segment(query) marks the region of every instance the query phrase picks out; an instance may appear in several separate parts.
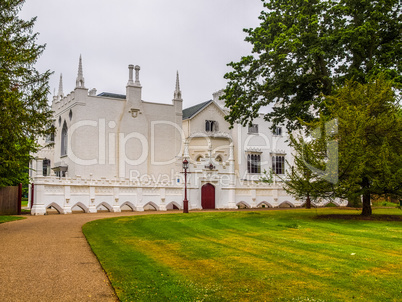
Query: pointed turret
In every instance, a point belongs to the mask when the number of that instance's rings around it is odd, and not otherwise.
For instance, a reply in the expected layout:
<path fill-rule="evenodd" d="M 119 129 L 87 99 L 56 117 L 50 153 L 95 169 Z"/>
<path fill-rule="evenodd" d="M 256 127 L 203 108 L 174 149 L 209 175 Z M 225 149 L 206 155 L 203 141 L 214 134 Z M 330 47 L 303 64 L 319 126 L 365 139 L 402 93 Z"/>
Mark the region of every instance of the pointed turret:
<path fill-rule="evenodd" d="M 76 88 L 85 88 L 85 81 L 83 75 L 82 61 L 82 57 L 81 54 L 79 60 L 78 75 L 76 81 Z"/>
<path fill-rule="evenodd" d="M 174 100 L 182 100 L 181 92 L 180 87 L 179 78 L 179 74 L 177 70 L 176 81 L 176 85 L 174 93 Z"/>
<path fill-rule="evenodd" d="M 63 83 L 62 74 L 60 74 L 59 87 L 57 97 L 58 99 L 62 99 L 64 97 L 63 88 Z"/>
<path fill-rule="evenodd" d="M 56 88 L 54 88 L 52 100 L 52 103 L 54 103 L 58 101 L 58 98 L 56 94 Z"/>

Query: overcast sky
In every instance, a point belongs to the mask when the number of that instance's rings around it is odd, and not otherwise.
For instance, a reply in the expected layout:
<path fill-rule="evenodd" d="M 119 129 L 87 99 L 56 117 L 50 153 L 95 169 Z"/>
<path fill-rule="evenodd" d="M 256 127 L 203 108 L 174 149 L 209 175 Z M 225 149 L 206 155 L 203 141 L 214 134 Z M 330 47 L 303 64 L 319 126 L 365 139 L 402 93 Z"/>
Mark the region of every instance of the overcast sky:
<path fill-rule="evenodd" d="M 37 15 L 37 20 L 34 30 L 40 33 L 38 44 L 48 44 L 36 67 L 41 71 L 49 69 L 54 72 L 50 82 L 51 91 L 57 90 L 60 73 L 63 73 L 64 95 L 74 90 L 78 67 L 79 54 L 82 54 L 85 85 L 89 89 L 96 88 L 98 93 L 109 92 L 125 94 L 125 88 L 128 78 L 128 64 L 141 65 L 140 78 L 142 86 L 142 97 L 144 101 L 170 103 L 172 99 L 175 85 L 176 70 L 179 71 L 182 94 L 185 108 L 212 98 L 212 93 L 225 87 L 226 81 L 222 76 L 231 69 L 225 65 L 232 61 L 239 61 L 242 56 L 250 53 L 251 45 L 243 40 L 247 36 L 241 29 L 258 26 L 262 2 L 257 0 L 115 0 L 27 0 L 22 9 L 21 16 L 24 20 Z"/>

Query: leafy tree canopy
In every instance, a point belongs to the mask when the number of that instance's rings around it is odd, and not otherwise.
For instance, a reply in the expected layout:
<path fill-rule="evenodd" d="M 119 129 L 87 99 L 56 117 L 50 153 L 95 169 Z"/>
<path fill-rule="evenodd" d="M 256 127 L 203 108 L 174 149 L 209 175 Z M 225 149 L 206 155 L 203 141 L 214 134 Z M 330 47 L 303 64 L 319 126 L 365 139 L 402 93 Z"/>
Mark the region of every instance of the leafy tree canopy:
<path fill-rule="evenodd" d="M 30 157 L 30 153 L 36 152 L 39 147 L 36 143 L 36 137 L 50 134 L 52 113 L 47 102 L 47 95 L 49 91 L 48 80 L 51 73 L 47 71 L 41 74 L 34 66 L 46 46 L 36 44 L 38 34 L 33 32 L 35 18 L 28 21 L 21 20 L 18 15 L 25 1 L 17 0 L 1 0 L 0 5 L 0 186 L 14 185 L 27 179 L 27 170 Z"/>
<path fill-rule="evenodd" d="M 261 25 L 253 29 L 244 29 L 248 35 L 245 40 L 253 45 L 252 54 L 241 58 L 240 62 L 232 62 L 228 64 L 233 70 L 224 76 L 229 81 L 222 97 L 231 111 L 226 120 L 232 124 L 237 123 L 244 125 L 251 123 L 252 119 L 257 117 L 260 107 L 270 105 L 274 110 L 264 116 L 276 125 L 286 121 L 288 130 L 293 130 L 301 127 L 300 120 L 310 122 L 315 118 L 314 113 L 318 110 L 325 110 L 322 96 L 332 95 L 335 86 L 342 86 L 348 78 L 364 84 L 374 75 L 384 71 L 389 79 L 395 79 L 393 84 L 399 87 L 402 82 L 402 33 L 401 0 L 395 0 L 262 0 L 265 10 L 260 14 Z"/>
<path fill-rule="evenodd" d="M 325 97 L 328 108 L 328 116 L 321 116 L 321 120 L 310 124 L 311 129 L 318 129 L 319 135 L 311 135 L 307 137 L 300 136 L 292 136 L 291 143 L 295 151 L 295 165 L 287 174 L 288 180 L 284 182 L 287 191 L 298 198 L 309 195 L 315 198 L 339 198 L 352 199 L 363 196 L 363 215 L 371 215 L 370 199 L 372 195 L 381 196 L 393 195 L 402 198 L 402 117 L 400 113 L 401 107 L 392 87 L 392 82 L 385 79 L 385 74 L 373 81 L 366 84 L 362 84 L 350 80 L 332 96 Z"/>

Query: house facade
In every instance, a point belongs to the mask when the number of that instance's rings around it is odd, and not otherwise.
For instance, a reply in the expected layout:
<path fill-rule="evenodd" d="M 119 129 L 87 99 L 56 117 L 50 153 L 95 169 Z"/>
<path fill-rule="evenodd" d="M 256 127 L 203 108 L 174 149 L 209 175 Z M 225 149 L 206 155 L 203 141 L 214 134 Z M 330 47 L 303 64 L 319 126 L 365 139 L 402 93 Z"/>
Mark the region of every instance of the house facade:
<path fill-rule="evenodd" d="M 229 112 L 220 98 L 222 91 L 213 94 L 213 99 L 184 110 L 178 75 L 172 101 L 168 104 L 144 102 L 141 97 L 140 66 L 129 65 L 129 71 L 126 94 L 100 93 L 86 88 L 80 56 L 75 90 L 65 96 L 61 77 L 58 94 L 53 97 L 54 124 L 55 134 L 41 141 L 44 148 L 36 154 L 31 164 L 31 176 L 33 185 L 29 199 L 32 204 L 32 215 L 45 214 L 48 208 L 55 208 L 58 212 L 67 214 L 77 210 L 93 213 L 101 209 L 117 212 L 126 209 L 135 211 L 179 209 L 183 208 L 184 182 L 182 163 L 184 158 L 189 161 L 187 184 L 190 209 L 235 209 L 241 207 L 290 207 L 301 206 L 303 201 L 294 199 L 285 192 L 279 180 L 274 177 L 271 184 L 260 181 L 263 172 L 272 169 L 275 174 L 284 175 L 287 164 L 292 162 L 291 151 L 287 143 L 287 134 L 283 126 L 273 133 L 261 114 L 250 127 L 235 125 L 231 129 L 223 117 Z"/>

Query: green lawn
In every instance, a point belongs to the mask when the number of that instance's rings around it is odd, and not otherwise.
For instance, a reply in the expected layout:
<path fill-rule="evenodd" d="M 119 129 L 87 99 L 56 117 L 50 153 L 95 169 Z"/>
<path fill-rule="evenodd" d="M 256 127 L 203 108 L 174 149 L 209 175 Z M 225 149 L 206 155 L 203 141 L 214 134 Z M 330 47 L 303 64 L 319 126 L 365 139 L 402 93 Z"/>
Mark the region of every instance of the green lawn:
<path fill-rule="evenodd" d="M 378 200 L 376 201 L 372 201 L 372 206 L 375 207 L 397 207 L 399 206 L 399 202 L 398 204 L 383 200 Z"/>
<path fill-rule="evenodd" d="M 0 224 L 3 223 L 16 220 L 25 219 L 25 217 L 9 216 L 0 216 Z"/>
<path fill-rule="evenodd" d="M 91 246 L 109 277 L 121 301 L 402 301 L 402 221 L 373 221 L 326 218 L 317 219 L 315 214 L 357 214 L 361 211 L 326 208 L 327 209 L 273 211 L 201 212 L 186 214 L 174 214 L 125 217 L 94 221 L 84 225 L 83 230 Z M 376 209 L 375 214 L 402 215 L 402 211 L 398 209 Z"/>
<path fill-rule="evenodd" d="M 26 207 L 28 204 L 28 198 L 22 198 L 21 205 L 22 207 Z"/>

